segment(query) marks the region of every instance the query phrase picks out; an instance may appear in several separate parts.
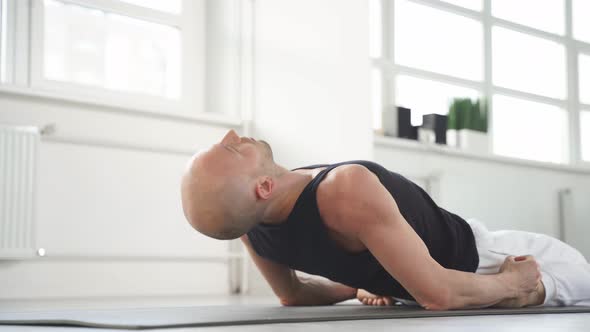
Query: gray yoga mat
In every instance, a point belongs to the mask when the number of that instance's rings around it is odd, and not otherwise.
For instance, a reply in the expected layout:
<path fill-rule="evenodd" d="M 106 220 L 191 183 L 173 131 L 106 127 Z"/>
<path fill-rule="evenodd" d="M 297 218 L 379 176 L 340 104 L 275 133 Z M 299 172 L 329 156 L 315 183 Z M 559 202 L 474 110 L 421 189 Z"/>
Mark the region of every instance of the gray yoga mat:
<path fill-rule="evenodd" d="M 182 327 L 197 327 L 239 325 L 304 322 L 380 319 L 415 318 L 450 316 L 494 315 L 573 313 L 590 313 L 590 307 L 536 307 L 512 309 L 500 309 L 496 308 L 442 311 L 429 311 L 418 307 L 404 306 L 378 307 L 358 305 L 347 305 L 304 307 L 286 307 L 262 305 L 238 305 L 226 306 L 207 306 L 105 310 L 86 310 L 19 312 L 0 312 L 0 325 L 23 325 L 68 326 L 125 329 L 140 329 Z"/>

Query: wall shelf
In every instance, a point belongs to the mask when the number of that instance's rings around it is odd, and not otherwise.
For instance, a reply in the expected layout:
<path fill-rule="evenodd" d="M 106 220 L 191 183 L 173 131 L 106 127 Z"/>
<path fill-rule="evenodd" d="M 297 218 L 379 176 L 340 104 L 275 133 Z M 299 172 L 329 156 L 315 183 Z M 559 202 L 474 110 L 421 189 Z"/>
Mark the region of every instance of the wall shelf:
<path fill-rule="evenodd" d="M 570 173 L 590 174 L 590 163 L 585 163 L 579 166 L 559 164 L 514 158 L 487 153 L 477 153 L 460 150 L 460 149 L 433 143 L 426 143 L 413 140 L 394 137 L 389 137 L 378 134 L 374 134 L 374 145 L 377 146 L 414 151 L 415 152 L 440 155 L 455 158 L 459 158 L 511 165 Z"/>

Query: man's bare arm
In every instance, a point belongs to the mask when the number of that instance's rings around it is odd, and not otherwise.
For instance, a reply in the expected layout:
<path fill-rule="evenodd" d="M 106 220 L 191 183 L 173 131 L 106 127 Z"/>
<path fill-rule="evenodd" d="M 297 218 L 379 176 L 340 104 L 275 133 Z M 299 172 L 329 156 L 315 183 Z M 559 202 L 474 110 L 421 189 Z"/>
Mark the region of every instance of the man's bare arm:
<path fill-rule="evenodd" d="M 324 180 L 326 184 L 318 189 L 318 201 L 323 200 L 341 203 L 324 205 L 332 207 L 322 212 L 327 224 L 337 224 L 340 229 L 357 238 L 367 247 L 383 266 L 424 308 L 435 310 L 443 310 L 459 308 L 491 306 L 505 299 L 512 298 L 518 294 L 518 286 L 515 282 L 525 280 L 514 273 L 510 274 L 480 275 L 447 269 L 443 267 L 431 257 L 426 246 L 400 213 L 395 201 L 373 173 L 361 165 L 348 165 Z"/>
<path fill-rule="evenodd" d="M 545 291 L 540 279 L 540 271 L 537 263 L 532 256 L 519 256 L 521 257 L 508 256 L 503 265 L 504 272 L 490 275 L 481 275 L 453 270 L 448 270 L 449 283 L 455 284 L 450 287 L 458 290 L 456 294 L 452 297 L 453 303 L 449 304 L 451 308 L 478 308 L 491 306 L 512 307 L 519 307 L 529 305 L 538 305 L 543 303 L 545 296 Z M 477 288 L 488 287 L 489 283 L 481 280 L 489 277 L 498 279 L 511 289 L 512 294 L 501 301 L 493 301 L 493 303 L 485 303 L 479 294 L 481 293 L 494 292 L 493 288 L 481 290 Z M 536 283 L 537 287 L 533 288 Z"/>
<path fill-rule="evenodd" d="M 325 305 L 332 304 L 357 297 L 356 296 L 356 289 L 329 280 L 321 277 L 311 276 L 300 277 L 296 275 L 295 271 L 285 266 L 266 259 L 256 254 L 252 248 L 247 235 L 245 235 L 240 238 L 249 252 L 254 262 L 279 299 L 282 305 L 288 306 L 311 305 Z"/>
<path fill-rule="evenodd" d="M 423 242 L 408 224 L 404 225 L 400 222 L 396 222 L 396 225 L 367 227 L 360 235 L 363 242 L 390 274 L 404 286 L 408 291 L 424 308 L 434 310 L 444 310 L 473 307 L 484 307 L 491 306 L 514 295 L 514 290 L 510 287 L 510 283 L 503 274 L 481 275 L 443 268 L 432 258 Z"/>

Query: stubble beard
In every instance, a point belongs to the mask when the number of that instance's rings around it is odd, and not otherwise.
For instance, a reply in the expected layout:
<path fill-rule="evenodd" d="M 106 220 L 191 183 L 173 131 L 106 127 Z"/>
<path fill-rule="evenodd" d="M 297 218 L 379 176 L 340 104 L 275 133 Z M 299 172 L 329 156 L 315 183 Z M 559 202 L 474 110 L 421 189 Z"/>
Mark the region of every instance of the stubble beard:
<path fill-rule="evenodd" d="M 267 142 L 263 140 L 258 140 L 264 145 L 266 152 L 267 156 L 274 164 L 274 159 L 273 152 L 271 146 Z"/>

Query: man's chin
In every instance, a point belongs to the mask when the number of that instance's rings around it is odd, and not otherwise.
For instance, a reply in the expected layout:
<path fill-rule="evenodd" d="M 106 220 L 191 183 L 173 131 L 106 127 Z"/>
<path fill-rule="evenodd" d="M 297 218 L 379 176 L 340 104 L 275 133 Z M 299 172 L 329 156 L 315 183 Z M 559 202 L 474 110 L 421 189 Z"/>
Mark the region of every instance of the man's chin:
<path fill-rule="evenodd" d="M 263 143 L 263 144 L 266 148 L 268 152 L 269 156 L 272 159 L 270 160 L 274 160 L 273 156 L 273 152 L 271 147 L 270 144 L 263 140 L 259 140 L 259 142 Z"/>

